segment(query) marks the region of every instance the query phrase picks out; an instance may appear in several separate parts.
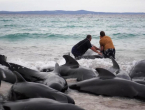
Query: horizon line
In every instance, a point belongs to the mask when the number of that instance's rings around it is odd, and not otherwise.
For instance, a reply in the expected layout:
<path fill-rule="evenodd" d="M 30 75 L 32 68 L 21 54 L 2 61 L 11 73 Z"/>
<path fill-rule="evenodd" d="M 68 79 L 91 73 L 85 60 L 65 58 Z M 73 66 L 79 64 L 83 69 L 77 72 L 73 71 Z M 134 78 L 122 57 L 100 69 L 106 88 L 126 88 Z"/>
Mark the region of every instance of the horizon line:
<path fill-rule="evenodd" d="M 33 10 L 25 11 L 10 11 L 4 10 L 0 10 L 0 12 L 42 12 L 46 11 L 49 12 L 58 11 L 71 12 L 75 12 L 80 11 L 84 12 L 82 11 L 86 12 L 99 13 L 145 13 L 145 12 L 107 12 L 99 11 L 95 11 L 81 10 L 74 10 L 76 11 L 72 10 L 37 10 L 33 11 L 35 10 L 31 11 Z"/>

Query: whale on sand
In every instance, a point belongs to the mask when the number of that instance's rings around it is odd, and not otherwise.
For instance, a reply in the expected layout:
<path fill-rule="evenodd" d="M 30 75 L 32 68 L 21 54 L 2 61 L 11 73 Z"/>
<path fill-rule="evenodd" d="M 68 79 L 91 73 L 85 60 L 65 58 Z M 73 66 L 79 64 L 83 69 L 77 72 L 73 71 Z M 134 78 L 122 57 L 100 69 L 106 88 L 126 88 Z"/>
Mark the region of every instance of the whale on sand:
<path fill-rule="evenodd" d="M 66 80 L 59 75 L 59 66 L 56 62 L 55 69 L 51 72 L 41 72 L 37 71 L 24 67 L 23 66 L 12 63 L 9 63 L 10 67 L 9 67 L 12 71 L 16 71 L 20 73 L 26 80 L 32 82 L 36 82 L 44 84 L 50 87 L 59 91 L 63 92 L 68 89 L 68 86 Z"/>
<path fill-rule="evenodd" d="M 0 105 L 3 107 L 3 110 L 85 110 L 75 105 L 66 103 L 61 103 L 57 101 L 51 99 L 41 98 L 31 98 L 33 99 L 28 99 L 22 100 L 11 102 L 5 102 Z"/>
<path fill-rule="evenodd" d="M 138 98 L 145 99 L 145 85 L 140 84 L 133 81 L 132 81 L 125 79 L 117 77 L 109 71 L 108 70 L 104 70 L 108 72 L 106 73 L 99 73 L 99 76 L 96 78 L 94 78 L 82 81 L 75 84 L 73 84 L 69 86 L 71 89 L 75 89 L 81 91 L 90 93 L 98 95 L 113 96 L 127 97 L 134 98 Z"/>
<path fill-rule="evenodd" d="M 79 81 L 87 80 L 88 79 L 97 77 L 100 71 L 101 74 L 106 73 L 107 76 L 106 70 L 102 68 L 96 70 L 98 71 L 93 71 L 92 69 L 84 68 L 86 67 L 81 67 L 77 61 L 70 56 L 69 55 L 65 55 L 63 56 L 66 61 L 67 62 L 63 65 L 59 67 L 59 72 L 62 77 L 67 78 L 77 78 L 78 82 Z M 115 75 L 118 75 L 116 76 L 121 77 L 125 79 L 130 79 L 129 74 L 128 76 L 125 72 L 121 71 L 119 66 L 117 62 L 111 57 L 112 63 L 114 65 L 107 70 L 109 71 Z"/>
<path fill-rule="evenodd" d="M 134 65 L 129 74 L 133 81 L 134 81 L 141 84 L 145 84 L 145 60 L 142 60 L 138 62 Z"/>
<path fill-rule="evenodd" d="M 6 59 L 4 56 L 0 56 L 0 64 L 1 64 L 9 68 L 11 70 L 7 71 L 9 70 L 4 70 L 7 77 L 6 76 L 5 81 L 14 83 L 15 81 L 14 77 L 15 77 L 12 73 L 11 71 L 16 71 L 20 73 L 24 78 L 26 80 L 30 82 L 36 82 L 44 84 L 50 87 L 59 91 L 63 92 L 68 89 L 68 87 L 67 83 L 65 79 L 61 77 L 60 76 L 58 72 L 59 72 L 59 65 L 56 63 L 54 70 L 51 72 L 41 72 L 34 70 L 28 68 L 17 64 L 11 63 L 6 62 L 5 58 Z"/>
<path fill-rule="evenodd" d="M 12 71 L 8 70 L 7 68 L 1 67 L 0 68 L 0 74 L 6 76 L 1 79 L 2 80 L 3 80 L 10 83 L 15 83 L 16 79 L 15 80 L 15 76 Z M 6 62 L 6 58 L 7 60 L 6 56 L 2 55 L 0 55 L 0 64 L 3 65 L 7 65 L 8 67 L 8 64 Z M 6 74 L 3 74 L 4 73 Z"/>
<path fill-rule="evenodd" d="M 5 73 L 5 78 L 1 79 L 4 81 L 14 84 L 16 80 L 15 76 L 13 72 L 11 70 L 7 69 L 0 68 L 0 73 Z"/>
<path fill-rule="evenodd" d="M 37 83 L 29 82 L 25 81 L 25 80 L 18 72 L 14 72 L 17 77 L 16 78 L 17 80 L 15 84 L 13 84 L 8 95 L 8 99 L 12 101 L 24 99 L 34 98 L 41 97 L 52 99 L 60 102 L 66 103 L 70 103 L 74 104 L 75 103 L 73 99 L 65 94 L 49 87 L 48 87 L 45 85 Z"/>
<path fill-rule="evenodd" d="M 110 57 L 110 58 L 112 61 L 113 66 L 111 67 L 107 70 L 103 68 L 96 68 L 96 70 L 98 73 L 100 78 L 103 78 L 108 76 L 108 77 L 112 76 L 110 77 L 115 77 L 122 78 L 127 80 L 131 80 L 130 76 L 129 75 L 129 74 L 122 70 L 121 70 L 119 65 L 113 57 Z"/>
<path fill-rule="evenodd" d="M 78 82 L 79 81 L 80 81 L 96 77 L 97 75 L 97 73 L 91 69 L 85 67 L 81 67 L 77 61 L 75 59 L 68 55 L 63 55 L 63 56 L 66 61 L 66 62 L 65 64 L 60 66 L 59 69 L 59 74 L 66 79 L 71 78 L 76 78 Z"/>

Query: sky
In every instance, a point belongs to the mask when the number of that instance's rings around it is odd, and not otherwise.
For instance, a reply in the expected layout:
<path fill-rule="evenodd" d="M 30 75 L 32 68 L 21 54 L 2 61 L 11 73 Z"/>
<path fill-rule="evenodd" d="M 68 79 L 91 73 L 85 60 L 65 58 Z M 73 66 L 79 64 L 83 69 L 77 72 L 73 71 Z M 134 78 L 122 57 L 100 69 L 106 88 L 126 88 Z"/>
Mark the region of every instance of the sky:
<path fill-rule="evenodd" d="M 0 11 L 42 11 L 46 10 L 50 11 L 55 10 L 64 10 L 68 11 L 85 10 L 99 12 L 145 12 L 145 0 L 0 0 Z"/>

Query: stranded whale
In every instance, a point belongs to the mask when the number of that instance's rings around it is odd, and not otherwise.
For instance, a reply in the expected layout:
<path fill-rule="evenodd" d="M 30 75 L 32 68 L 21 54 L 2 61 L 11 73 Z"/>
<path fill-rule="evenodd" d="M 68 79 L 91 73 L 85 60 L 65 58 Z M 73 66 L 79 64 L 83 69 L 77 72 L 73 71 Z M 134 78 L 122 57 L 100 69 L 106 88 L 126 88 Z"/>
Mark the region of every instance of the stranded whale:
<path fill-rule="evenodd" d="M 66 61 L 67 62 L 63 65 L 59 67 L 59 74 L 63 77 L 67 79 L 68 78 L 77 78 L 77 81 L 80 81 L 96 77 L 97 75 L 97 73 L 91 69 L 90 69 L 83 67 L 79 66 L 79 63 L 74 59 L 70 56 L 68 55 L 63 55 L 63 56 Z"/>
<path fill-rule="evenodd" d="M 117 63 L 114 59 L 114 64 L 112 64 L 118 68 L 114 69 L 110 69 L 108 70 L 101 68 L 96 68 L 96 71 L 98 71 L 99 76 L 98 76 L 95 78 L 90 79 L 79 82 L 75 84 L 73 84 L 69 86 L 71 89 L 75 89 L 81 91 L 95 94 L 99 95 L 116 96 L 126 97 L 135 98 L 140 98 L 145 100 L 145 93 L 144 95 L 145 89 L 145 85 L 140 84 L 130 80 L 132 79 L 125 73 L 120 71 L 119 64 L 117 67 Z"/>
<path fill-rule="evenodd" d="M 143 84 L 145 84 L 145 60 L 140 60 L 142 61 L 137 62 L 131 70 L 129 74 L 133 81 Z"/>
<path fill-rule="evenodd" d="M 15 72 L 14 72 L 17 77 L 16 78 L 17 80 L 15 84 L 13 84 L 8 95 L 8 99 L 12 101 L 24 99 L 34 98 L 38 97 L 42 97 L 51 99 L 61 102 L 66 103 L 70 103 L 74 104 L 75 103 L 73 99 L 65 94 L 56 90 L 53 89 L 45 85 L 37 83 L 29 82 L 25 81 L 25 80 L 19 73 Z"/>
<path fill-rule="evenodd" d="M 145 86 L 141 84 L 139 84 L 135 82 L 120 78 L 115 78 L 110 76 L 110 78 L 101 79 L 99 78 L 94 78 L 82 81 L 75 84 L 73 84 L 69 86 L 71 89 L 75 89 L 81 91 L 90 93 L 98 95 L 114 96 L 127 97 L 134 98 L 138 98 L 145 99 Z"/>
<path fill-rule="evenodd" d="M 0 73 L 5 73 L 5 78 L 1 79 L 4 81 L 14 84 L 16 80 L 14 73 L 10 70 L 5 68 L 6 69 L 0 68 Z"/>
<path fill-rule="evenodd" d="M 33 70 L 17 64 L 11 63 L 6 62 L 5 58 L 6 59 L 4 56 L 0 56 L 0 64 L 7 66 L 10 70 L 4 70 L 7 77 L 6 76 L 5 81 L 14 83 L 15 82 L 15 78 L 13 77 L 15 77 L 12 73 L 11 71 L 16 71 L 20 73 L 25 79 L 26 80 L 30 82 L 35 82 L 44 84 L 50 87 L 59 91 L 63 92 L 68 89 L 68 86 L 66 80 L 64 78 L 60 77 L 59 72 L 59 65 L 56 63 L 54 70 L 51 72 L 41 72 Z"/>
<path fill-rule="evenodd" d="M 31 98 L 33 99 L 29 99 L 21 100 L 12 102 L 8 101 L 10 102 L 6 102 L 0 103 L 0 104 L 3 109 L 4 110 L 85 110 L 75 105 L 66 103 L 61 103 L 51 99 L 41 98 Z"/>
<path fill-rule="evenodd" d="M 62 92 L 65 92 L 63 91 L 67 90 L 68 86 L 66 80 L 64 78 L 60 77 L 59 72 L 59 66 L 56 62 L 55 69 L 51 72 L 41 72 L 37 71 L 24 67 L 23 66 L 12 63 L 9 63 L 10 67 L 9 67 L 11 70 L 19 72 L 27 81 L 36 82 L 41 83 L 53 88 L 54 89 L 58 90 Z"/>

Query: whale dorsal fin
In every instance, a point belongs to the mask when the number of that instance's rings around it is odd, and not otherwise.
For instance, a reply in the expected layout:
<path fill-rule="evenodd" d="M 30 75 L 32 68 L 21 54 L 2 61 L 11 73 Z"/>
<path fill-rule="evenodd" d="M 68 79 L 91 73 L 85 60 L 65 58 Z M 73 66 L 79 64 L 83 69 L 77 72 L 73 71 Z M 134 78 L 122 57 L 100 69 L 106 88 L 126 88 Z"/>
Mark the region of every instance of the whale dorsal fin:
<path fill-rule="evenodd" d="M 17 71 L 13 71 L 14 75 L 15 73 L 16 79 L 16 83 L 22 82 L 26 82 L 26 81 Z"/>
<path fill-rule="evenodd" d="M 59 74 L 59 64 L 57 63 L 56 62 L 55 67 L 53 71 L 55 73 Z"/>
<path fill-rule="evenodd" d="M 79 67 L 79 63 L 74 59 L 70 56 L 68 55 L 63 55 L 63 56 L 66 61 L 67 62 L 63 65 L 69 66 L 73 68 L 78 68 Z"/>
<path fill-rule="evenodd" d="M 115 76 L 113 73 L 105 69 L 101 68 L 96 68 L 96 70 L 98 73 L 100 78 L 114 78 Z"/>
<path fill-rule="evenodd" d="M 118 64 L 112 56 L 110 58 L 112 61 L 113 65 L 109 70 L 113 73 L 118 74 L 120 70 L 120 68 Z"/>

